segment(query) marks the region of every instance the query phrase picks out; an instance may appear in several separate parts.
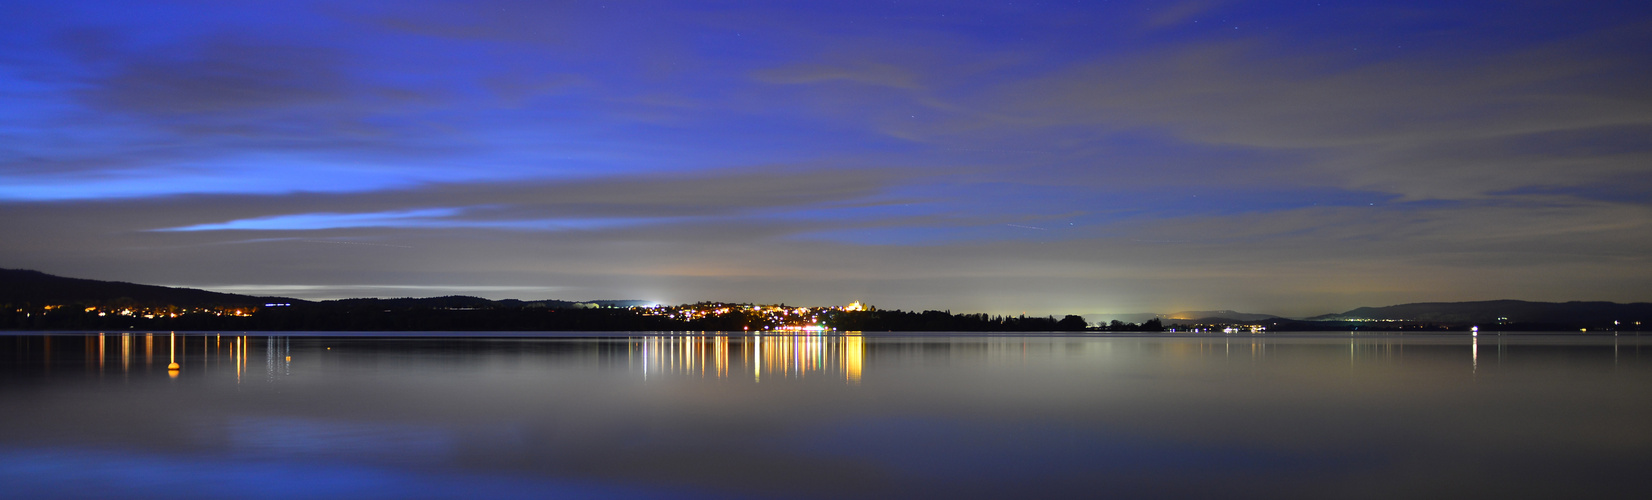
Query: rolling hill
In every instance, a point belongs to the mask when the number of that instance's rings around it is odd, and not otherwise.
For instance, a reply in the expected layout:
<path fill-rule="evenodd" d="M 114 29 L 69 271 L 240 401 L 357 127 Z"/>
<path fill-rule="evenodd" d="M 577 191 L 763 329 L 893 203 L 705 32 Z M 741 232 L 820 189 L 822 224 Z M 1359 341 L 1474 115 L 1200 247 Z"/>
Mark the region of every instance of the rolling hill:
<path fill-rule="evenodd" d="M 261 297 L 214 292 L 204 290 L 63 277 L 30 270 L 0 269 L 0 304 L 125 304 L 141 306 L 222 307 L 257 306 L 272 302 L 291 303 L 304 303 L 308 301 L 282 297 Z"/>

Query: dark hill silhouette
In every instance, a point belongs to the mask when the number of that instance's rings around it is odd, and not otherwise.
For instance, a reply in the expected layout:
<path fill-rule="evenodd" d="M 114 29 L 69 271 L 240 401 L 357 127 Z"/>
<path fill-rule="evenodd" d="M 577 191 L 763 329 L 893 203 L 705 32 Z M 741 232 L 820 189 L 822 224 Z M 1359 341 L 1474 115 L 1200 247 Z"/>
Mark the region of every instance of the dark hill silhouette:
<path fill-rule="evenodd" d="M 596 300 L 588 301 L 588 303 L 598 305 L 604 307 L 618 307 L 622 308 L 629 307 L 640 307 L 653 305 L 654 301 L 640 300 L 630 300 L 623 299 L 619 300 Z"/>
<path fill-rule="evenodd" d="M 1245 313 L 1231 310 L 1217 310 L 1213 311 L 1185 311 L 1169 314 L 1162 318 L 1168 322 L 1184 322 L 1188 321 L 1199 322 L 1211 322 L 1211 320 L 1226 320 L 1230 322 L 1262 321 L 1281 318 L 1277 315 L 1267 314 Z"/>
<path fill-rule="evenodd" d="M 1246 314 L 1239 317 L 1230 317 L 1220 316 L 1204 317 L 1188 319 L 1171 319 L 1163 320 L 1164 324 L 1171 325 L 1196 325 L 1227 324 L 1254 324 L 1285 320 L 1284 318 L 1273 316 L 1251 315 Z"/>
<path fill-rule="evenodd" d="M 1338 321 L 1369 319 L 1465 324 L 1473 323 L 1494 324 L 1501 322 L 1516 323 L 1560 323 L 1630 321 L 1652 321 L 1652 303 L 1581 302 L 1577 301 L 1560 303 L 1511 300 L 1439 303 L 1413 303 L 1382 307 L 1362 307 L 1339 314 L 1329 314 L 1305 319 L 1312 321 Z"/>
<path fill-rule="evenodd" d="M 374 307 L 397 308 L 473 309 L 506 309 L 529 308 L 566 309 L 604 307 L 626 308 L 635 305 L 646 305 L 652 302 L 637 300 L 605 300 L 581 302 L 549 299 L 543 300 L 526 301 L 515 299 L 492 300 L 480 297 L 455 295 L 423 298 L 357 298 L 333 300 L 317 302 L 321 304 L 348 307 L 370 308 Z"/>
<path fill-rule="evenodd" d="M 0 304 L 32 304 L 36 305 L 63 304 L 112 304 L 117 303 L 141 306 L 226 307 L 260 306 L 267 303 L 304 303 L 308 301 L 281 297 L 261 297 L 214 292 L 203 290 L 62 277 L 31 270 L 0 269 Z"/>
<path fill-rule="evenodd" d="M 494 301 L 484 298 L 469 296 L 443 296 L 424 298 L 392 298 L 388 299 L 368 298 L 358 298 L 324 301 L 325 303 L 348 307 L 366 307 L 411 308 L 415 307 L 430 308 L 490 308 L 505 303 L 515 307 L 520 307 L 524 304 L 519 301 Z"/>

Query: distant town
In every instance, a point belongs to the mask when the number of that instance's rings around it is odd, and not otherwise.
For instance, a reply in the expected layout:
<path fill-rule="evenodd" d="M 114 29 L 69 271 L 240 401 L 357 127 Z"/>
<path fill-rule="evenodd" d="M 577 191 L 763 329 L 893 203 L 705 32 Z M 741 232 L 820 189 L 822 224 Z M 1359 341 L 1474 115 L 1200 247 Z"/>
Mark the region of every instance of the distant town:
<path fill-rule="evenodd" d="M 33 271 L 0 270 L 0 330 L 453 331 L 720 331 L 816 333 L 838 331 L 1069 332 L 1147 332 L 1254 334 L 1300 331 L 1371 331 L 1394 332 L 1509 331 L 1637 332 L 1652 324 L 1652 303 L 1497 301 L 1405 304 L 1295 319 L 1230 311 L 1198 311 L 1155 315 L 1138 323 L 1115 320 L 1093 323 L 1078 315 L 1033 317 L 926 311 L 888 310 L 860 302 L 829 306 L 711 302 L 670 305 L 631 300 L 561 301 L 494 300 L 461 296 L 419 298 L 310 301 L 278 297 L 256 297 L 189 289 L 59 277 Z"/>

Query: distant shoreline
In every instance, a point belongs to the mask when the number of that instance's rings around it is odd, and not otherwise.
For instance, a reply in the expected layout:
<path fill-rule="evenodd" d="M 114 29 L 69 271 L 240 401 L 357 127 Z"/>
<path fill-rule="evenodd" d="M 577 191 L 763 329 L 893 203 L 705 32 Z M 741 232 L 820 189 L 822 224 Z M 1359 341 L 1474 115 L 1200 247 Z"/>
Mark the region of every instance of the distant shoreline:
<path fill-rule="evenodd" d="M 1652 326 L 1652 303 L 1491 301 L 1414 303 L 1380 307 L 1363 307 L 1339 313 L 1296 319 L 1226 310 L 1192 311 L 1177 314 L 1218 315 L 1193 319 L 1156 315 L 1139 323 L 1115 321 L 1092 325 L 1079 315 L 1031 317 L 929 310 L 923 311 L 884 310 L 857 302 L 839 307 L 711 302 L 671 305 L 632 300 L 589 301 L 489 299 L 465 296 L 389 299 L 350 299 L 316 302 L 280 297 L 257 297 L 189 289 L 61 277 L 30 270 L 0 269 L 0 330 L 31 331 L 193 331 L 282 332 L 307 331 L 402 332 L 435 331 L 500 332 L 603 332 L 828 330 L 878 332 L 1069 332 L 1073 333 L 1174 332 L 1217 333 L 1232 332 L 1465 332 L 1476 326 L 1482 331 L 1563 332 L 1639 331 Z"/>

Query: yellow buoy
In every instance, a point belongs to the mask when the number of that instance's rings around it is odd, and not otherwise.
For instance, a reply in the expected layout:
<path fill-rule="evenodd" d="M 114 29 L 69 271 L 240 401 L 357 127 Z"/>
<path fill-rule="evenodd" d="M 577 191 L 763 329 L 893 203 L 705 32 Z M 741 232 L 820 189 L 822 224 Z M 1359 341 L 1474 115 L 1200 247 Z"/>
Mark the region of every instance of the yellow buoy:
<path fill-rule="evenodd" d="M 176 361 L 176 332 L 171 332 L 169 339 L 169 358 L 170 362 L 167 368 L 170 371 L 178 371 L 181 367 Z"/>

